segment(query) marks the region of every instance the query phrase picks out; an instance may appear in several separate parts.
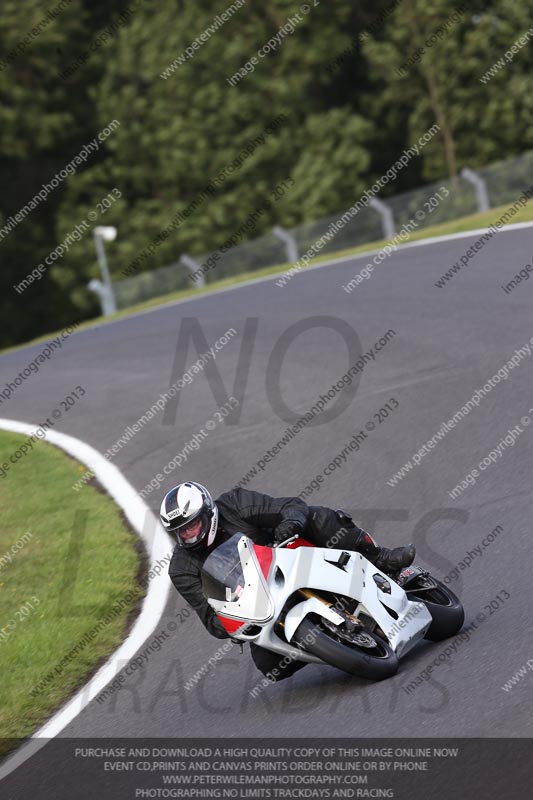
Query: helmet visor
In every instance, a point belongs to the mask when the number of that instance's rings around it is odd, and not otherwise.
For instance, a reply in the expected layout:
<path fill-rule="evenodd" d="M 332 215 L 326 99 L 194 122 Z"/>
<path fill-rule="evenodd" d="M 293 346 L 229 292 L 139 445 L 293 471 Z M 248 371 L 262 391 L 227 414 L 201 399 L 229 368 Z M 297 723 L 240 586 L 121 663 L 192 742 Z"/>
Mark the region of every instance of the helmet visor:
<path fill-rule="evenodd" d="M 202 513 L 193 520 L 185 523 L 180 526 L 173 531 L 176 535 L 183 547 L 192 547 L 196 545 L 204 539 L 210 527 L 210 514 Z"/>

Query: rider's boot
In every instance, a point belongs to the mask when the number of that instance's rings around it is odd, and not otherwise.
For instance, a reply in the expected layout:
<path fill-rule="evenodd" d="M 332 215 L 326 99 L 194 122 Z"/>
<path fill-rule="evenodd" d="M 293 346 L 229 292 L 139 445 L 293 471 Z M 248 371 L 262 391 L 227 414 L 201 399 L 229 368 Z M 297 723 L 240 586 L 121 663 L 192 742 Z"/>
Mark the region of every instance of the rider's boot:
<path fill-rule="evenodd" d="M 353 549 L 359 552 L 375 565 L 380 570 L 387 573 L 395 573 L 412 564 L 416 554 L 415 546 L 411 544 L 401 547 L 390 549 L 384 547 L 380 547 L 368 533 L 360 528 L 357 536 L 355 545 Z"/>

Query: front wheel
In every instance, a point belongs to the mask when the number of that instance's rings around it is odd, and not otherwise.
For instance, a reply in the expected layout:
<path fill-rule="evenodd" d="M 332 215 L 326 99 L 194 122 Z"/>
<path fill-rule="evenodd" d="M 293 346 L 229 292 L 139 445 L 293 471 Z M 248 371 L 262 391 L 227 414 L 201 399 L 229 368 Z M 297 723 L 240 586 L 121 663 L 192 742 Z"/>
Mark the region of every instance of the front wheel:
<path fill-rule="evenodd" d="M 394 675 L 400 666 L 398 658 L 388 643 L 366 629 L 359 627 L 348 636 L 335 631 L 336 626 L 316 616 L 314 621 L 308 616 L 300 623 L 291 642 L 298 645 L 327 663 L 350 674 L 376 681 L 385 679 Z"/>
<path fill-rule="evenodd" d="M 422 573 L 403 586 L 408 596 L 409 600 L 423 603 L 431 614 L 432 621 L 423 638 L 433 641 L 440 641 L 453 636 L 459 632 L 464 623 L 464 611 L 461 601 L 447 586 L 427 573 Z"/>

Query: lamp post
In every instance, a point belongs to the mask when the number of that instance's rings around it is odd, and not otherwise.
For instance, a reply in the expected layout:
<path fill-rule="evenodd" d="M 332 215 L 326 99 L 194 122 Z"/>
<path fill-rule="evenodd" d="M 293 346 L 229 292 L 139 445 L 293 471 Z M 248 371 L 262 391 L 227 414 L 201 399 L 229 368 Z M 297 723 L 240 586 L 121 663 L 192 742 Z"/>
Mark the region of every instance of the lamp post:
<path fill-rule="evenodd" d="M 96 226 L 93 232 L 96 250 L 103 282 L 92 280 L 88 287 L 93 291 L 99 295 L 103 314 L 108 315 L 116 312 L 117 308 L 107 261 L 104 245 L 104 241 L 110 242 L 115 240 L 117 235 L 117 229 L 113 226 Z"/>

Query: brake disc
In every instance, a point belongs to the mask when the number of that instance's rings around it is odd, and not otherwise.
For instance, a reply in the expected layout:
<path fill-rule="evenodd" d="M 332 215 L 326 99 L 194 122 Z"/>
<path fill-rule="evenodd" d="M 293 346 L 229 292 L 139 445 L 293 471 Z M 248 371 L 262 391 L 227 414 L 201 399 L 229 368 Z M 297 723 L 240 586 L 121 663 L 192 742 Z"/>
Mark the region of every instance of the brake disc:
<path fill-rule="evenodd" d="M 323 620 L 323 625 L 341 639 L 352 644 L 365 648 L 375 648 L 377 645 L 373 638 L 367 633 L 363 631 L 346 630 L 345 626 L 338 626 L 327 620 Z"/>
<path fill-rule="evenodd" d="M 351 641 L 359 646 L 366 648 L 372 648 L 376 647 L 376 643 L 370 635 L 366 633 L 361 632 L 352 634 Z"/>

